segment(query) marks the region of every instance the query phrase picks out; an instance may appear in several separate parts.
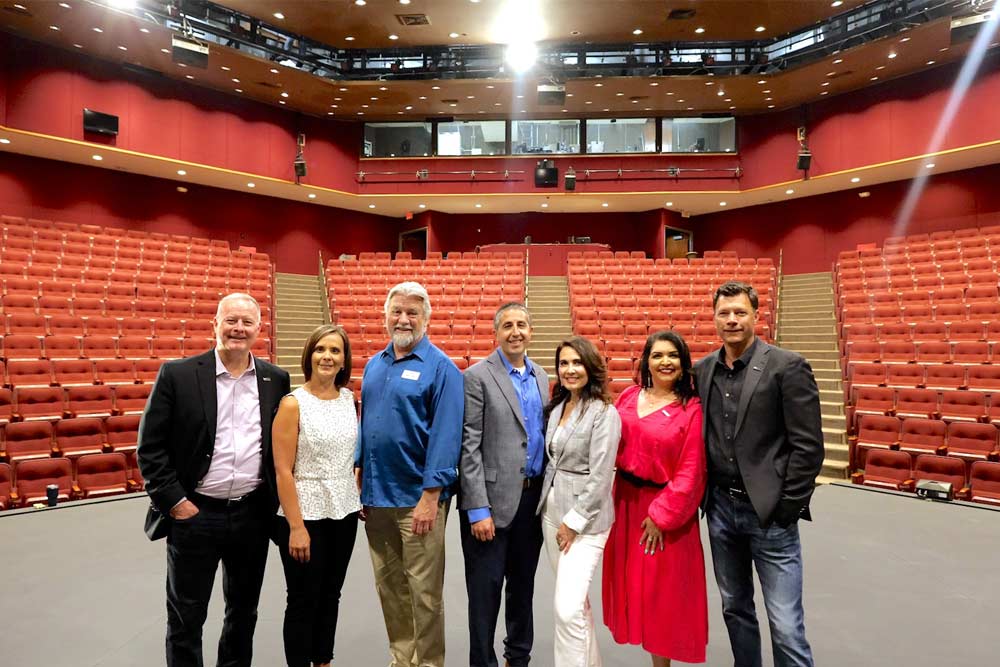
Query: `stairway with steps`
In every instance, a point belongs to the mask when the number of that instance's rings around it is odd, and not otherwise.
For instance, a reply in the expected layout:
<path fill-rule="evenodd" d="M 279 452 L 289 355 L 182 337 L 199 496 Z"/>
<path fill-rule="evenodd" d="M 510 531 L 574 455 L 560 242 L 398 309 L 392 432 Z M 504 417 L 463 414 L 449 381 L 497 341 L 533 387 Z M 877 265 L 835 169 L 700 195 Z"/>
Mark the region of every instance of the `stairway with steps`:
<path fill-rule="evenodd" d="M 843 480 L 848 477 L 849 460 L 841 369 L 838 345 L 832 275 L 827 273 L 783 275 L 779 289 L 779 302 L 776 343 L 781 347 L 798 352 L 808 360 L 813 369 L 819 389 L 826 456 L 818 482 L 822 483 Z"/>
<path fill-rule="evenodd" d="M 308 337 L 316 327 L 330 321 L 324 313 L 323 306 L 325 299 L 322 282 L 319 276 L 281 273 L 277 273 L 275 283 L 275 343 L 276 363 L 290 374 L 293 389 L 302 384 L 304 379 L 301 369 L 301 356 L 303 345 Z"/>
<path fill-rule="evenodd" d="M 544 368 L 549 375 L 551 380 L 555 380 L 554 352 L 557 345 L 566 338 L 572 335 L 572 325 L 567 276 L 527 276 L 527 296 L 526 303 L 532 315 L 533 336 L 528 349 L 529 357 Z"/>

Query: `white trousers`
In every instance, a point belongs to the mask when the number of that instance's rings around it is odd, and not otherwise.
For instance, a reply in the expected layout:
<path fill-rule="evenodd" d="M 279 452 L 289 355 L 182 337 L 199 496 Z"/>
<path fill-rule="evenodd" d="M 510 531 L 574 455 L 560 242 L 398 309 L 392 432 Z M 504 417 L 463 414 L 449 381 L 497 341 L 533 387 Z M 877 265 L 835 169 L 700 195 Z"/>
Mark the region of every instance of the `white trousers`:
<path fill-rule="evenodd" d="M 556 574 L 554 602 L 554 649 L 555 667 L 598 667 L 602 666 L 588 594 L 591 582 L 601 558 L 610 530 L 595 535 L 577 535 L 567 553 L 561 552 L 556 544 L 556 533 L 560 525 L 547 516 L 543 516 L 544 547 L 548 558 Z"/>

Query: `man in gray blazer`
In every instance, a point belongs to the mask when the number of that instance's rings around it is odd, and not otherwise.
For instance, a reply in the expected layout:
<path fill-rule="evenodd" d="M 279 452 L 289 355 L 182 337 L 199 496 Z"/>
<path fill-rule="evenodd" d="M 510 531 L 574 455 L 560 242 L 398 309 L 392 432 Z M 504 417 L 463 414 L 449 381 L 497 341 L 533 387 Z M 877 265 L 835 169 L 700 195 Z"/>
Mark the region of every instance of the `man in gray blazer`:
<path fill-rule="evenodd" d="M 713 301 L 715 324 L 724 346 L 694 366 L 703 410 L 709 481 L 703 506 L 707 514 L 713 563 L 736 667 L 758 667 L 762 664 L 760 635 L 754 604 L 753 566 L 757 569 L 769 619 L 775 667 L 813 666 L 813 657 L 805 635 L 802 599 L 802 558 L 797 519 L 810 519 L 808 506 L 824 457 L 824 450 L 818 389 L 809 363 L 799 354 L 769 345 L 753 335 L 757 318 L 758 296 L 752 285 L 730 281 L 717 289 Z"/>
<path fill-rule="evenodd" d="M 509 666 L 527 666 L 533 642 L 532 602 L 535 573 L 542 543 L 541 523 L 534 511 L 538 504 L 544 463 L 544 431 L 542 411 L 548 394 L 548 376 L 542 368 L 527 358 L 526 351 L 532 335 L 531 316 L 524 304 L 511 302 L 501 306 L 494 316 L 494 332 L 500 348 L 464 372 L 465 411 L 460 471 L 460 518 L 468 597 L 470 641 L 469 667 L 497 667 L 494 639 L 503 585 L 506 578 L 506 631 L 504 656 Z"/>

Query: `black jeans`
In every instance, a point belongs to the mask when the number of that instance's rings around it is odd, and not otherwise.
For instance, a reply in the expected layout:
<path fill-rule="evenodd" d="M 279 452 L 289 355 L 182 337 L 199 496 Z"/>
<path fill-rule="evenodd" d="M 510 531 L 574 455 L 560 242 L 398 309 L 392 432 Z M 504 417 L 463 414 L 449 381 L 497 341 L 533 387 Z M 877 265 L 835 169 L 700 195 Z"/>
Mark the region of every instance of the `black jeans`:
<path fill-rule="evenodd" d="M 252 660 L 253 636 L 257 618 L 257 608 L 266 564 L 271 514 L 266 492 L 258 491 L 239 503 L 227 506 L 223 503 L 192 500 L 199 508 L 199 513 L 190 519 L 172 522 L 167 541 L 167 616 L 166 667 L 203 667 L 202 632 L 218 566 L 222 561 L 225 604 L 225 616 L 218 648 L 217 667 L 250 667 Z"/>
<path fill-rule="evenodd" d="M 497 667 L 498 663 L 494 648 L 495 631 L 501 602 L 501 594 L 506 578 L 506 597 L 505 601 L 506 631 L 504 657 L 514 667 L 522 667 L 528 664 L 533 643 L 533 618 L 532 607 L 535 575 L 543 539 L 540 518 L 535 513 L 540 497 L 540 483 L 523 491 L 516 515 L 509 526 L 496 530 L 493 541 L 481 542 L 472 536 L 466 511 L 460 511 L 460 529 L 465 564 L 470 638 L 470 652 L 469 663 L 471 667 Z"/>
<path fill-rule="evenodd" d="M 305 525 L 310 537 L 310 560 L 304 564 L 293 559 L 288 551 L 290 529 L 286 519 L 279 517 L 275 540 L 279 548 L 286 580 L 287 602 L 283 627 L 284 650 L 288 667 L 308 667 L 310 663 L 323 663 L 332 662 L 341 591 L 353 550 L 358 526 L 358 513 L 353 513 L 342 519 L 305 520 Z"/>

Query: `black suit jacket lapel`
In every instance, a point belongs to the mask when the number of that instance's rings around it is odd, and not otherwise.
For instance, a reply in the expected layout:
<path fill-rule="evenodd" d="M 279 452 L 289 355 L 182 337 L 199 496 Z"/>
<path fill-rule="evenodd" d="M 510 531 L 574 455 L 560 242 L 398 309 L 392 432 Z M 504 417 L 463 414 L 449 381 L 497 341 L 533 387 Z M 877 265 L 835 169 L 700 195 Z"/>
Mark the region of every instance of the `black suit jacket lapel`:
<path fill-rule="evenodd" d="M 196 372 L 202 406 L 205 412 L 205 420 L 209 436 L 207 446 L 213 449 L 215 440 L 217 427 L 217 398 L 215 364 L 215 354 L 214 350 L 203 355 L 199 360 Z M 203 446 L 207 443 L 198 443 Z"/>
<path fill-rule="evenodd" d="M 766 368 L 770 347 L 761 340 L 747 367 L 743 382 L 737 416 L 734 437 L 738 435 L 743 424 L 751 398 Z"/>
<path fill-rule="evenodd" d="M 517 396 L 511 379 L 502 361 L 499 357 L 500 351 L 496 351 L 487 358 L 487 367 L 493 380 L 496 382 L 502 393 L 509 404 L 521 427 L 527 432 L 523 414 L 521 409 L 520 402 Z"/>
<path fill-rule="evenodd" d="M 271 444 L 271 431 L 270 426 L 276 405 L 281 397 L 275 397 L 274 393 L 277 389 L 274 378 L 270 372 L 270 368 L 259 359 L 254 358 L 255 372 L 257 383 L 262 436 L 262 450 L 265 455 L 269 453 Z"/>

